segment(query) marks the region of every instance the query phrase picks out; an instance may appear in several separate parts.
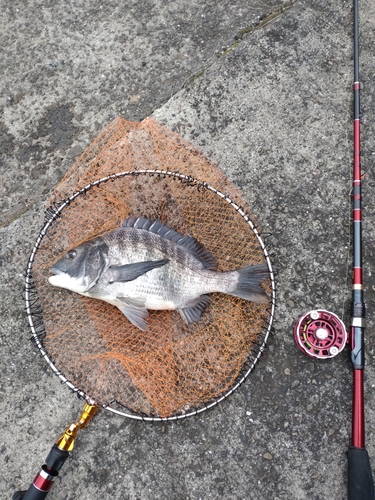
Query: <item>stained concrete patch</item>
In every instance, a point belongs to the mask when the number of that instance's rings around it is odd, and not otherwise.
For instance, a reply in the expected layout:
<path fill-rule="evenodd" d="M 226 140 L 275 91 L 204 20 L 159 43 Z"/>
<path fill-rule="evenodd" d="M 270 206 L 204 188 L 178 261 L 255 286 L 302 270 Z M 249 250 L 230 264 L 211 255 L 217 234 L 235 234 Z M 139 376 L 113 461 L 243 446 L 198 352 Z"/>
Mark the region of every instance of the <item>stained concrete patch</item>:
<path fill-rule="evenodd" d="M 61 178 L 76 157 L 111 120 L 120 115 L 130 120 L 142 120 L 173 95 L 188 81 L 218 59 L 233 43 L 241 30 L 254 26 L 277 7 L 278 1 L 238 0 L 231 2 L 194 1 L 189 3 L 148 1 L 141 5 L 135 1 L 122 4 L 116 1 L 67 4 L 33 1 L 26 5 L 20 1 L 3 4 L 0 8 L 3 53 L 0 62 L 2 81 L 0 106 L 6 137 L 12 137 L 15 153 L 6 160 L 3 172 L 3 194 L 0 206 L 0 224 L 7 224 L 43 197 Z M 44 164 L 42 168 L 34 166 L 38 163 Z"/>
<path fill-rule="evenodd" d="M 351 410 L 351 366 L 345 354 L 326 362 L 306 358 L 294 345 L 292 331 L 295 320 L 309 308 L 329 308 L 347 320 L 350 294 L 350 208 L 352 137 L 352 28 L 351 1 L 298 1 L 269 22 L 244 34 L 237 46 L 239 31 L 272 11 L 276 4 L 220 3 L 189 3 L 190 12 L 182 2 L 117 5 L 83 4 L 65 5 L 12 2 L 1 13 L 7 48 L 1 97 L 4 113 L 2 167 L 5 209 L 11 211 L 20 203 L 26 213 L 13 212 L 15 221 L 1 229 L 0 267 L 1 271 L 0 297 L 2 366 L 0 426 L 5 429 L 0 440 L 1 490 L 5 499 L 32 480 L 52 445 L 68 423 L 78 416 L 82 405 L 53 376 L 30 342 L 22 302 L 23 268 L 43 218 L 43 199 L 80 152 L 110 120 L 119 114 L 129 119 L 142 118 L 150 114 L 187 138 L 209 156 L 242 191 L 258 219 L 278 265 L 278 304 L 275 331 L 257 369 L 233 396 L 208 413 L 173 424 L 133 422 L 102 411 L 78 438 L 76 447 L 48 499 L 92 499 L 101 496 L 117 499 L 239 499 L 264 500 L 346 498 L 346 451 L 350 440 Z M 361 54 L 364 223 L 364 275 L 367 306 L 366 435 L 370 458 L 375 464 L 374 343 L 375 272 L 374 255 L 374 127 L 372 116 L 374 93 L 375 8 L 372 1 L 362 0 L 361 5 Z M 25 163 L 16 157 L 24 147 Z M 3 222 L 9 220 L 9 213 L 3 212 Z"/>

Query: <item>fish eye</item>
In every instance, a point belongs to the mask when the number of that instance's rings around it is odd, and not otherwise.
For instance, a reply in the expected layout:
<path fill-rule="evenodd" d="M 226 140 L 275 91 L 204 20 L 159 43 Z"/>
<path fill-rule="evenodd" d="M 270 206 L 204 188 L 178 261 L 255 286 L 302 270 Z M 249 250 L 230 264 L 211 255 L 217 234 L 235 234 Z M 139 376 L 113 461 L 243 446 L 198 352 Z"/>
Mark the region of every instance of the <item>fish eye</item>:
<path fill-rule="evenodd" d="M 77 254 L 76 250 L 70 250 L 67 254 L 67 255 L 69 259 L 73 259 L 75 258 Z"/>

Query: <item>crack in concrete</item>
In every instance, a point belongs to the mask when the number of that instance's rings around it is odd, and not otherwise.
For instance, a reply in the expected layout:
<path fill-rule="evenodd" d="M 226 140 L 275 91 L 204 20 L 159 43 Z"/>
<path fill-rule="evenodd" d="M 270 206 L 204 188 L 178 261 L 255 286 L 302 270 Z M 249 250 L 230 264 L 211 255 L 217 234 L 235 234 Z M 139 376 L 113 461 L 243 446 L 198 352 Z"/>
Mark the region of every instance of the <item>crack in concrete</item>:
<path fill-rule="evenodd" d="M 263 28 L 278 18 L 295 3 L 295 0 L 290 0 L 274 7 L 272 11 L 259 17 L 258 21 L 246 27 L 240 29 L 234 37 L 235 41 L 232 45 L 225 50 L 217 57 L 215 55 L 217 50 L 217 46 L 212 56 L 204 66 L 187 78 L 181 86 L 161 103 L 160 102 L 158 107 L 163 106 L 167 102 L 182 89 L 185 88 L 199 78 L 203 76 L 208 69 L 213 66 L 216 61 L 225 56 L 241 44 L 241 42 L 249 35 Z M 29 200 L 20 202 L 8 212 L 7 216 L 0 222 L 0 228 L 5 228 L 21 217 L 35 206 L 40 200 Z"/>
<path fill-rule="evenodd" d="M 253 24 L 238 31 L 237 35 L 234 37 L 236 41 L 233 45 L 225 50 L 219 57 L 220 58 L 224 57 L 230 52 L 240 45 L 243 40 L 245 36 L 253 33 L 263 28 L 273 21 L 278 18 L 295 3 L 295 0 L 290 0 L 286 2 L 281 4 L 280 4 L 273 9 L 271 13 L 261 16 L 257 22 Z M 181 88 L 184 88 L 188 85 L 192 84 L 196 80 L 202 76 L 203 76 L 207 69 L 209 69 L 215 63 L 214 56 L 210 60 L 209 64 L 207 64 L 185 80 L 185 81 Z"/>
<path fill-rule="evenodd" d="M 29 212 L 29 210 L 33 209 L 40 200 L 33 200 L 27 199 L 29 200 L 21 200 L 13 207 L 8 211 L 7 216 L 4 220 L 0 222 L 0 229 L 4 229 L 8 228 L 11 224 L 22 217 L 25 213 Z"/>

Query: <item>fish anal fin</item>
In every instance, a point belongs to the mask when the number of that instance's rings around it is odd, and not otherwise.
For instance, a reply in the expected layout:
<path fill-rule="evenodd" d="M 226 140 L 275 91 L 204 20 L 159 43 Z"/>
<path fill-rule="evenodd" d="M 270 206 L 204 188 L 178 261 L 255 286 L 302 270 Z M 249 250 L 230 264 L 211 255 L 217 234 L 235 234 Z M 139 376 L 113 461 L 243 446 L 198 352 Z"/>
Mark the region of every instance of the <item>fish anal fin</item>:
<path fill-rule="evenodd" d="M 118 266 L 110 266 L 109 271 L 109 283 L 118 282 L 125 282 L 132 281 L 151 270 L 166 265 L 169 261 L 169 259 L 161 259 L 163 260 L 151 261 L 146 261 Z"/>
<path fill-rule="evenodd" d="M 185 323 L 189 324 L 198 321 L 201 317 L 203 313 L 210 304 L 210 297 L 207 295 L 203 295 L 187 304 L 187 306 L 178 310 Z"/>

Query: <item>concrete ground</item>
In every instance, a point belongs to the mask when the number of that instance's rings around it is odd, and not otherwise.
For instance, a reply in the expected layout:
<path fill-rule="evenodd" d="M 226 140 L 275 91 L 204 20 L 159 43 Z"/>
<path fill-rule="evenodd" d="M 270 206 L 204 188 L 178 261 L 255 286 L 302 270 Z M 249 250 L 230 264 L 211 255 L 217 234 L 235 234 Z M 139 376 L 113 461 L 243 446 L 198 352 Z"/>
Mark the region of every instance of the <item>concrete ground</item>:
<path fill-rule="evenodd" d="M 147 424 L 133 421 L 102 411 L 78 438 L 77 445 L 48 498 L 55 500 L 130 499 L 318 500 L 346 498 L 346 452 L 350 438 L 351 414 L 351 368 L 346 351 L 332 360 L 314 361 L 297 350 L 293 338 L 293 324 L 301 314 L 316 307 L 332 310 L 347 321 L 350 292 L 350 206 L 352 135 L 352 3 L 347 0 L 299 0 L 282 4 L 269 0 L 209 0 L 73 2 L 17 0 L 0 4 L 1 41 L 0 126 L 1 209 L 0 282 L 1 339 L 0 420 L 0 499 L 10 499 L 14 491 L 28 486 L 55 440 L 83 406 L 53 375 L 29 339 L 23 301 L 23 272 L 41 223 L 47 195 L 79 155 L 111 120 L 118 116 L 137 121 L 151 115 L 185 137 L 214 161 L 242 192 L 272 244 L 278 269 L 278 304 L 275 329 L 257 369 L 230 398 L 211 411 L 175 424 Z M 374 113 L 375 105 L 375 4 L 370 0 L 360 0 L 361 36 L 361 85 L 364 217 L 364 276 L 367 307 L 367 364 L 365 372 L 367 447 L 375 468 L 375 339 L 374 232 L 375 206 L 373 199 L 375 139 Z"/>

